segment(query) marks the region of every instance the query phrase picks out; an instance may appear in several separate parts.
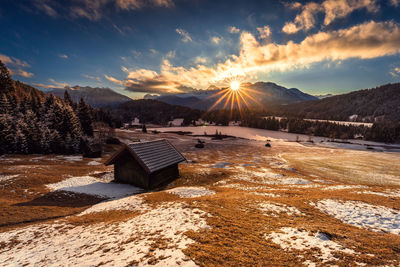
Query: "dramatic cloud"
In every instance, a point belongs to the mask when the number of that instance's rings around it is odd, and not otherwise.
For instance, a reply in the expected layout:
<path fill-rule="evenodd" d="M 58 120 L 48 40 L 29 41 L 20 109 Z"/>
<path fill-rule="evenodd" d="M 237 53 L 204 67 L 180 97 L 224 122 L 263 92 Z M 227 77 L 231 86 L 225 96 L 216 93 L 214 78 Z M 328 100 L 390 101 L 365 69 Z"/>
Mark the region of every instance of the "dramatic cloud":
<path fill-rule="evenodd" d="M 48 84 L 34 83 L 32 84 L 38 87 L 51 89 L 56 88 L 62 88 L 69 87 L 69 85 L 68 83 L 58 82 L 51 78 L 48 81 L 52 84 Z"/>
<path fill-rule="evenodd" d="M 132 10 L 139 9 L 150 6 L 157 7 L 170 7 L 174 6 L 174 2 L 171 0 L 116 0 L 116 5 L 120 8 L 126 10 Z"/>
<path fill-rule="evenodd" d="M 23 69 L 26 68 L 30 68 L 30 65 L 25 61 L 23 61 L 17 58 L 6 56 L 8 55 L 0 54 L 0 61 L 2 61 L 7 67 L 8 68 L 11 75 L 20 76 L 25 78 L 29 78 L 33 76 L 35 75 Z"/>
<path fill-rule="evenodd" d="M 89 75 L 87 74 L 83 74 L 82 76 L 88 79 L 94 80 L 95 81 L 99 82 L 103 81 L 101 79 L 101 77 Z"/>
<path fill-rule="evenodd" d="M 263 39 L 269 39 L 269 38 L 271 34 L 271 30 L 269 26 L 265 26 L 263 27 L 258 27 L 257 30 L 259 33 L 260 38 Z"/>
<path fill-rule="evenodd" d="M 293 22 L 287 22 L 282 29 L 282 31 L 288 34 L 292 34 L 302 30 L 306 31 L 314 27 L 317 14 L 321 12 L 325 14 L 324 25 L 328 25 L 338 18 L 343 18 L 345 17 L 355 10 L 364 8 L 370 12 L 375 12 L 379 10 L 375 0 L 324 0 L 321 4 L 313 2 L 309 2 L 301 7 L 302 9 L 301 13 L 296 16 Z M 290 6 L 293 8 L 300 8 L 299 3 L 295 3 Z"/>
<path fill-rule="evenodd" d="M 197 56 L 194 61 L 196 64 L 202 63 L 203 64 L 207 62 L 207 59 L 205 57 Z"/>
<path fill-rule="evenodd" d="M 213 43 L 218 45 L 222 39 L 222 38 L 217 36 L 213 36 L 211 39 L 211 40 Z"/>
<path fill-rule="evenodd" d="M 141 69 L 129 72 L 125 81 L 107 79 L 121 85 L 125 85 L 127 90 L 138 92 L 151 92 L 155 93 L 176 92 L 182 91 L 183 86 L 206 89 L 210 84 L 225 85 L 226 81 L 234 77 L 240 76 L 249 80 L 258 73 L 265 73 L 275 70 L 283 71 L 290 69 L 307 67 L 313 63 L 327 61 L 340 61 L 352 58 L 369 59 L 400 53 L 400 26 L 393 22 L 378 22 L 371 21 L 345 29 L 335 31 L 321 32 L 308 36 L 302 41 L 298 43 L 291 41 L 284 44 L 271 43 L 261 44 L 254 35 L 248 32 L 242 32 L 240 39 L 241 48 L 238 55 L 231 55 L 228 60 L 209 67 L 201 64 L 189 68 L 173 66 L 167 59 L 163 59 L 159 72 L 147 69 Z"/>
<path fill-rule="evenodd" d="M 396 67 L 392 70 L 394 71 L 389 72 L 392 76 L 396 78 L 400 77 L 400 68 L 398 67 Z"/>
<path fill-rule="evenodd" d="M 390 4 L 395 7 L 398 7 L 400 4 L 400 0 L 390 0 Z"/>
<path fill-rule="evenodd" d="M 55 3 L 50 0 L 36 0 L 33 2 L 35 7 L 39 10 L 43 12 L 47 15 L 54 18 L 58 16 L 58 14 L 54 7 L 51 5 Z"/>
<path fill-rule="evenodd" d="M 229 28 L 229 32 L 233 34 L 236 34 L 240 32 L 240 29 L 239 29 L 234 26 L 232 26 Z"/>
<path fill-rule="evenodd" d="M 125 84 L 125 82 L 117 79 L 111 76 L 105 75 L 103 76 L 109 81 L 113 83 L 114 83 L 124 86 Z"/>
<path fill-rule="evenodd" d="M 135 10 L 150 7 L 156 8 L 161 7 L 169 8 L 174 6 L 174 2 L 171 0 L 80 0 L 70 1 L 70 5 L 68 7 L 59 5 L 57 1 L 51 0 L 35 0 L 34 5 L 37 9 L 52 17 L 56 17 L 60 14 L 74 18 L 85 18 L 94 21 L 101 19 L 103 16 L 104 10 L 111 7 L 119 11 L 124 11 Z M 114 27 L 121 33 L 123 33 L 120 28 L 118 28 L 114 23 Z"/>
<path fill-rule="evenodd" d="M 188 32 L 182 29 L 177 28 L 176 31 L 182 38 L 182 41 L 186 43 L 187 42 L 192 42 L 192 39 Z"/>
<path fill-rule="evenodd" d="M 20 76 L 26 78 L 30 78 L 35 75 L 34 74 L 21 69 L 17 69 L 15 70 L 11 69 L 9 70 L 11 75 Z"/>

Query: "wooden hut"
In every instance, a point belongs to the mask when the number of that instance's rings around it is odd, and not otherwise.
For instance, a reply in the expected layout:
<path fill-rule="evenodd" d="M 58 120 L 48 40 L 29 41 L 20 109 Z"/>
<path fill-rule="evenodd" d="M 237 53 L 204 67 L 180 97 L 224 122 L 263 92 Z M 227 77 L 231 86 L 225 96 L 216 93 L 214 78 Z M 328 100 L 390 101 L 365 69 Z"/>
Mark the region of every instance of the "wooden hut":
<path fill-rule="evenodd" d="M 149 189 L 155 188 L 170 181 L 171 181 L 179 176 L 178 163 L 186 160 L 180 152 L 168 141 L 163 139 L 155 141 L 134 143 L 126 145 L 107 160 L 105 165 L 110 165 L 114 164 L 114 177 L 117 182 L 128 183 L 142 188 Z"/>

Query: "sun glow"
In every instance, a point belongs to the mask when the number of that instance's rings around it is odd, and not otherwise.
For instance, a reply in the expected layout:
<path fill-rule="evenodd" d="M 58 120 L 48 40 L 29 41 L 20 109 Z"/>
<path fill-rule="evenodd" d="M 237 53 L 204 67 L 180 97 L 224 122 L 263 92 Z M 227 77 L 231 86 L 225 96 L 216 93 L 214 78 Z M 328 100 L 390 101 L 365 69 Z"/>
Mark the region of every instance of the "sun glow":
<path fill-rule="evenodd" d="M 230 84 L 230 86 L 231 90 L 236 91 L 238 91 L 240 88 L 240 82 L 238 81 L 232 81 Z"/>
<path fill-rule="evenodd" d="M 261 94 L 259 91 L 248 88 L 246 84 L 242 84 L 237 80 L 231 80 L 229 84 L 230 86 L 226 88 L 219 91 L 208 98 L 216 98 L 215 103 L 207 110 L 209 111 L 215 108 L 220 109 L 226 109 L 226 108 L 230 109 L 232 114 L 233 109 L 238 109 L 242 117 L 243 108 L 250 108 L 250 102 L 256 103 L 258 106 L 262 106 L 260 102 L 253 96 L 257 94 Z"/>

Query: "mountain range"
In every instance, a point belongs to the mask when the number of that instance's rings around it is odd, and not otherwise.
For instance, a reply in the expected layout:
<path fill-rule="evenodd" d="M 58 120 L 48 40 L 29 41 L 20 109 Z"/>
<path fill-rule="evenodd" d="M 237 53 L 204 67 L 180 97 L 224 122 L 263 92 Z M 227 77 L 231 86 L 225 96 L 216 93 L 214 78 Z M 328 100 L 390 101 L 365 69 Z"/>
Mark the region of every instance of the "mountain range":
<path fill-rule="evenodd" d="M 305 93 L 295 88 L 286 88 L 271 82 L 242 83 L 244 91 L 257 101 L 252 101 L 249 97 L 245 97 L 250 107 L 255 108 L 261 107 L 272 112 L 277 115 L 309 118 L 316 119 L 345 120 L 352 120 L 372 122 L 377 119 L 382 118 L 394 121 L 400 121 L 400 83 L 383 85 L 376 88 L 361 90 L 339 95 L 333 95 L 313 96 Z M 151 100 L 156 100 L 167 104 L 187 107 L 196 110 L 207 110 L 216 103 L 222 94 L 218 94 L 225 88 L 218 88 L 214 86 L 204 90 L 193 90 L 182 93 L 158 95 L 145 95 L 144 99 Z M 74 102 L 78 102 L 81 97 L 89 104 L 94 107 L 109 107 L 116 108 L 125 103 L 133 101 L 130 98 L 120 94 L 108 88 L 97 88 L 76 86 L 62 89 L 56 89 L 49 91 L 57 96 L 63 97 L 64 91 L 67 90 L 70 94 Z M 222 109 L 226 100 L 222 100 L 214 109 Z"/>
<path fill-rule="evenodd" d="M 259 108 L 271 104 L 278 105 L 282 105 L 310 100 L 316 100 L 319 98 L 305 93 L 296 88 L 291 88 L 289 89 L 271 82 L 258 82 L 254 83 L 243 83 L 241 86 L 243 91 L 248 93 L 251 97 L 242 96 L 247 99 L 247 103 L 250 108 Z M 206 90 L 194 90 L 184 93 L 170 94 L 158 96 L 149 94 L 144 97 L 146 99 L 152 99 L 175 105 L 180 105 L 201 110 L 206 110 L 212 107 L 218 100 L 222 96 L 221 91 L 227 88 L 220 88 L 213 87 Z M 213 108 L 218 109 L 224 108 L 225 100 L 222 100 L 218 105 Z"/>
<path fill-rule="evenodd" d="M 131 98 L 118 93 L 111 89 L 107 88 L 95 88 L 87 86 L 86 87 L 76 86 L 73 87 L 57 88 L 47 92 L 47 93 L 51 93 L 59 97 L 63 98 L 65 90 L 66 92 L 67 90 L 71 97 L 74 102 L 79 102 L 80 98 L 84 99 L 86 103 L 94 107 L 115 107 L 123 103 L 131 100 Z"/>

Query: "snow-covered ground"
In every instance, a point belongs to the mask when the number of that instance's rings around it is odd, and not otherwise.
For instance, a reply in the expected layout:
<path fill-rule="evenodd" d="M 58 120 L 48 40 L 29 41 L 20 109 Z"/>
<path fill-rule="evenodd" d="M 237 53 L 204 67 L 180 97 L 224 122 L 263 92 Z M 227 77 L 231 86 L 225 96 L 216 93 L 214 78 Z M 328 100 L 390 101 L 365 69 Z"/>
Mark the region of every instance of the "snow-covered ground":
<path fill-rule="evenodd" d="M 133 195 L 135 196 L 130 196 L 118 199 L 113 199 L 101 202 L 92 206 L 79 214 L 78 216 L 86 215 L 87 214 L 91 213 L 107 211 L 114 210 L 142 211 L 150 209 L 149 208 L 149 206 L 144 203 L 142 197 L 139 195 Z"/>
<path fill-rule="evenodd" d="M 149 130 L 156 130 L 161 132 L 176 131 L 189 131 L 196 135 L 203 135 L 204 133 L 213 134 L 217 131 L 227 135 L 253 140 L 262 141 L 270 140 L 295 141 L 299 140 L 302 141 L 308 141 L 310 137 L 308 135 L 288 133 L 287 132 L 275 131 L 235 126 L 206 126 L 196 127 L 190 126 L 192 127 L 173 127 L 155 128 Z M 350 140 L 351 144 L 331 142 L 326 142 L 330 138 L 319 137 L 313 136 L 314 145 L 336 147 L 345 149 L 366 150 L 366 146 L 374 146 L 385 152 L 386 150 L 387 144 L 376 142 L 360 140 L 356 139 Z M 389 150 L 395 152 L 400 152 L 400 145 L 391 145 L 394 149 Z M 322 144 L 321 141 L 325 141 Z"/>
<path fill-rule="evenodd" d="M 69 209 L 68 216 L 56 221 L 36 222 L 28 226 L 21 224 L 0 231 L 0 266 L 20 266 L 24 265 L 43 266 L 74 265 L 96 266 L 102 264 L 108 266 L 144 265 L 169 266 L 193 266 L 197 263 L 208 266 L 213 264 L 246 266 L 258 261 L 263 255 L 250 252 L 244 256 L 237 242 L 243 242 L 244 247 L 257 247 L 267 255 L 272 257 L 270 265 L 292 265 L 289 260 L 295 257 L 306 266 L 336 265 L 340 266 L 361 264 L 398 266 L 397 256 L 389 253 L 400 244 L 400 216 L 399 207 L 400 187 L 396 185 L 384 185 L 342 180 L 330 175 L 334 170 L 350 177 L 361 170 L 375 175 L 386 181 L 396 175 L 396 154 L 352 151 L 302 146 L 295 142 L 276 142 L 272 149 L 266 149 L 262 143 L 243 139 L 208 141 L 206 149 L 196 151 L 193 147 L 196 138 L 174 135 L 171 139 L 189 160 L 188 164 L 179 165 L 182 177 L 160 191 L 146 192 L 130 185 L 113 183 L 113 172 L 111 167 L 98 166 L 106 159 L 84 159 L 79 156 L 23 156 L 23 162 L 6 163 L 5 159 L 1 158 L 4 180 L 11 181 L 6 173 L 21 174 L 9 185 L 0 184 L 0 191 L 12 196 L 22 194 L 20 203 L 38 203 L 47 192 L 42 186 L 31 187 L 23 179 L 36 170 L 34 178 L 47 175 L 48 179 L 40 179 L 50 191 L 61 191 L 66 195 L 56 199 L 51 212 L 56 212 L 57 208 Z M 59 202 L 69 198 L 74 202 L 92 200 L 75 193 L 83 193 L 108 199 L 91 206 L 68 207 Z M 331 155 L 336 155 L 351 169 L 339 168 L 337 161 L 330 165 L 317 165 L 304 168 L 305 164 L 316 161 L 325 163 L 327 158 L 335 161 Z M 72 177 L 68 169 L 75 165 L 84 176 Z M 53 169 L 68 163 L 67 168 L 52 175 L 48 174 Z M 9 214 L 16 211 L 19 206 L 12 203 Z M 54 183 L 55 177 L 65 177 L 62 181 Z M 360 202 L 353 199 L 368 199 L 368 203 Z M 165 137 L 169 134 L 159 134 L 153 138 Z M 359 155 L 366 155 L 371 158 L 367 161 Z M 380 256 L 373 260 L 372 253 Z M 58 159 L 52 162 L 45 162 L 52 159 Z M 241 127 L 233 127 L 240 131 Z"/>
<path fill-rule="evenodd" d="M 334 253 L 339 252 L 349 254 L 353 254 L 357 253 L 353 250 L 345 247 L 336 242 L 330 240 L 326 234 L 319 232 L 313 233 L 309 231 L 305 230 L 300 230 L 295 228 L 289 227 L 283 227 L 277 232 L 273 232 L 266 235 L 266 239 L 270 240 L 276 244 L 280 245 L 284 250 L 309 250 L 313 249 L 315 252 L 317 257 L 323 262 L 335 260 Z M 309 261 L 307 265 L 316 265 Z"/>
<path fill-rule="evenodd" d="M 225 162 L 215 162 L 217 163 L 208 166 L 208 167 L 215 168 L 230 168 L 231 165 L 233 165 L 233 163 Z"/>
<path fill-rule="evenodd" d="M 178 195 L 179 197 L 184 198 L 194 198 L 204 196 L 211 195 L 215 194 L 215 192 L 204 187 L 179 187 L 168 190 L 167 191 L 167 192 Z"/>
<path fill-rule="evenodd" d="M 276 216 L 276 217 L 280 214 L 285 214 L 289 216 L 300 216 L 305 215 L 301 212 L 295 207 L 290 206 L 280 203 L 263 202 L 258 205 L 258 208 L 263 212 L 267 214 L 273 213 L 272 214 L 272 216 Z"/>
<path fill-rule="evenodd" d="M 14 178 L 19 176 L 18 174 L 16 175 L 6 175 L 0 174 L 0 182 L 6 182 L 4 181 L 12 180 Z"/>
<path fill-rule="evenodd" d="M 396 234 L 400 234 L 400 211 L 381 206 L 377 206 L 361 202 L 353 201 L 342 201 L 330 199 L 326 199 L 311 204 L 321 211 L 334 217 L 348 224 L 350 224 L 360 228 L 365 228 L 374 231 L 381 231 Z"/>
<path fill-rule="evenodd" d="M 26 265 L 39 266 L 96 266 L 102 263 L 111 266 L 124 266 L 136 264 L 147 265 L 149 260 L 146 256 L 150 253 L 158 260 L 156 266 L 195 266 L 195 263 L 185 256 L 181 251 L 194 241 L 183 235 L 187 230 L 197 231 L 208 227 L 205 218 L 207 214 L 201 210 L 186 208 L 180 203 L 167 203 L 124 222 L 112 223 L 102 223 L 86 226 L 75 226 L 60 222 L 52 224 L 44 224 L 34 225 L 6 232 L 0 234 L 0 243 L 4 242 L 6 248 L 0 248 L 0 261 L 2 266 L 22 266 Z M 166 248 L 162 249 L 151 247 L 161 242 L 166 242 Z M 17 243 L 11 246 L 10 242 Z"/>
<path fill-rule="evenodd" d="M 358 185 L 331 185 L 333 186 L 328 186 L 324 188 L 321 189 L 327 191 L 339 190 L 343 190 L 358 189 L 364 189 L 368 188 L 368 186 Z"/>
<path fill-rule="evenodd" d="M 118 198 L 139 193 L 144 191 L 139 188 L 130 185 L 124 184 L 119 184 L 111 182 L 105 182 L 91 176 L 83 176 L 81 177 L 74 177 L 66 179 L 57 183 L 47 185 L 48 188 L 53 191 L 66 191 L 76 193 L 81 193 L 103 197 L 108 198 Z"/>
<path fill-rule="evenodd" d="M 359 194 L 363 194 L 376 195 L 386 197 L 396 198 L 400 198 L 400 190 L 385 190 L 384 192 L 368 191 L 360 191 L 355 193 Z"/>
<path fill-rule="evenodd" d="M 97 161 L 93 160 L 93 161 L 88 162 L 88 165 L 92 166 L 101 165 L 101 163 Z"/>

